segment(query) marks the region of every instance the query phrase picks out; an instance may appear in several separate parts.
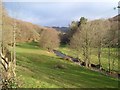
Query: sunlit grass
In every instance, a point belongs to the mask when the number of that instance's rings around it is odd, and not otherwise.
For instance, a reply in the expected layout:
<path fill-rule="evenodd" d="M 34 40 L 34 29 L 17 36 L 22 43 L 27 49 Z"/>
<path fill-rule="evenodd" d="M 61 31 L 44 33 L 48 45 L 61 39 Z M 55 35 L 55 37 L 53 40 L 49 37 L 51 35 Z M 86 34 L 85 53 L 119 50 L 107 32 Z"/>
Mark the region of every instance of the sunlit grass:
<path fill-rule="evenodd" d="M 35 45 L 24 43 L 24 45 L 22 44 L 21 46 L 17 46 L 16 51 L 17 49 L 17 67 L 16 72 L 20 87 L 25 88 L 63 88 L 75 88 L 77 87 L 82 88 L 86 88 L 97 87 L 95 88 L 101 87 L 105 88 L 106 87 L 112 88 L 113 87 L 118 87 L 118 80 L 107 76 L 105 76 L 97 72 L 92 71 L 79 66 L 67 61 L 60 59 L 52 53 L 49 53 L 45 50 L 37 47 L 37 49 L 33 47 L 35 47 Z M 63 68 L 58 68 L 54 67 L 57 65 L 63 65 Z M 23 47 L 24 46 L 26 47 Z"/>
<path fill-rule="evenodd" d="M 82 50 L 81 52 L 77 52 L 76 50 L 71 49 L 67 47 L 60 47 L 58 50 L 67 55 L 73 56 L 74 57 L 78 57 L 83 61 L 84 61 L 84 57 L 82 53 Z M 109 63 L 108 58 L 108 49 L 107 48 L 103 48 L 102 50 L 101 59 L 101 63 L 104 69 L 108 70 L 108 61 Z M 115 61 L 114 65 L 114 69 L 113 70 L 119 72 L 120 72 L 118 68 L 118 56 L 113 53 L 117 52 L 116 49 L 117 48 L 111 48 L 111 54 L 110 58 L 111 68 L 112 69 L 112 65 L 113 59 Z M 97 49 L 93 49 L 91 54 L 90 57 L 90 62 L 94 64 L 99 64 L 97 54 Z"/>

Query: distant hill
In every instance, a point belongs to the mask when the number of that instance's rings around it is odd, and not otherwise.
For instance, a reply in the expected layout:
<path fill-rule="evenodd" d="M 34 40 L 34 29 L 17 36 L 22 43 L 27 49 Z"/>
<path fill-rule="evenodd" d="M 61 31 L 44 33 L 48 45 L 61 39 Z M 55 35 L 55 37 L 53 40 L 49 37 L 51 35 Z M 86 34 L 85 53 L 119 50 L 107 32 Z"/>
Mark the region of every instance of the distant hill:
<path fill-rule="evenodd" d="M 58 31 L 63 32 L 67 32 L 69 29 L 69 27 L 51 27 L 57 30 Z"/>

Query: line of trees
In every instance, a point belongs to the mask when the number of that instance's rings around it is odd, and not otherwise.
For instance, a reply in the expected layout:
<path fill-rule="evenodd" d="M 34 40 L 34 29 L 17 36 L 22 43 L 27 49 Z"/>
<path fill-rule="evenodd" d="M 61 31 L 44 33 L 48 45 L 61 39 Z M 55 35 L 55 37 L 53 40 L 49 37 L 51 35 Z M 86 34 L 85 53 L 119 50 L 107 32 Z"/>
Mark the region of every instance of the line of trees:
<path fill-rule="evenodd" d="M 97 53 L 99 69 L 103 68 L 102 67 L 101 60 L 102 49 L 105 48 L 109 49 L 108 50 L 108 69 L 110 73 L 111 67 L 110 69 L 111 65 L 110 60 L 112 58 L 110 58 L 112 51 L 111 53 L 111 48 L 117 48 L 118 46 L 118 22 L 116 21 L 106 20 L 102 19 L 91 21 L 87 21 L 87 19 L 83 17 L 81 17 L 80 21 L 75 22 L 74 20 L 74 24 L 73 26 L 73 21 L 70 27 L 70 29 L 69 33 L 71 33 L 69 39 L 70 37 L 70 47 L 77 50 L 79 54 L 80 53 L 83 53 L 85 65 L 86 67 L 90 67 L 91 63 L 90 64 L 91 58 L 91 51 L 95 49 L 97 49 Z M 113 58 L 112 65 L 112 69 L 114 69 L 114 62 L 115 62 Z"/>

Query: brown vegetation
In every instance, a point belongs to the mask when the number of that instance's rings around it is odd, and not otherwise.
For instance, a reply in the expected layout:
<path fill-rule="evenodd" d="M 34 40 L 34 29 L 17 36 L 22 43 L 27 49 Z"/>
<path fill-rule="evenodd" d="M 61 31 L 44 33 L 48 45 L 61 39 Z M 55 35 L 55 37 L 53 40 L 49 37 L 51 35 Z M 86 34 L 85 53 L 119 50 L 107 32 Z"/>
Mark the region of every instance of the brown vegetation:
<path fill-rule="evenodd" d="M 45 30 L 41 33 L 40 43 L 39 41 L 39 43 L 41 47 L 48 49 L 48 51 L 50 51 L 55 48 L 59 46 L 59 41 L 60 43 L 59 37 L 59 33 L 55 30 L 51 29 L 47 29 Z"/>
<path fill-rule="evenodd" d="M 111 48 L 117 48 L 119 46 L 118 43 L 118 22 L 116 21 L 104 19 L 95 20 L 87 22 L 86 23 L 86 19 L 81 19 L 79 20 L 83 20 L 78 22 L 82 22 L 84 23 L 80 23 L 79 26 L 78 25 L 78 23 L 77 23 L 73 25 L 79 28 L 76 28 L 76 30 L 72 29 L 75 31 L 72 36 L 70 42 L 70 46 L 78 51 L 78 53 L 83 52 L 84 60 L 84 61 L 86 65 L 86 67 L 89 67 L 90 65 L 90 59 L 91 51 L 93 48 L 97 48 L 98 50 L 97 55 L 98 53 L 98 63 L 100 66 L 99 68 L 101 69 L 102 68 L 101 61 L 101 53 L 102 53 L 101 49 L 104 48 L 108 48 L 108 69 L 110 73 L 111 67 L 110 69 L 111 65 L 110 62 L 111 58 L 110 60 L 111 52 Z M 112 64 L 113 66 L 114 69 L 114 59 Z"/>

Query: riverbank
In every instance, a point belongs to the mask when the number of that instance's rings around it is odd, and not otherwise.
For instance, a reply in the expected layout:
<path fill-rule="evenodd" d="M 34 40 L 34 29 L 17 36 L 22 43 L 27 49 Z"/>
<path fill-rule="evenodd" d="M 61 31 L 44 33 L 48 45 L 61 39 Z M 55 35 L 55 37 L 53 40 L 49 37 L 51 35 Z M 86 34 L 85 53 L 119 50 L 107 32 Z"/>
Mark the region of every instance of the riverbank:
<path fill-rule="evenodd" d="M 71 56 L 69 56 L 65 54 L 60 51 L 56 50 L 53 50 L 53 51 L 56 55 L 56 56 L 60 57 L 60 58 L 65 60 L 70 61 L 78 65 L 86 68 L 86 67 L 85 66 L 85 62 L 84 62 L 78 58 L 75 58 Z M 104 75 L 109 76 L 120 79 L 120 74 L 116 72 L 111 72 L 107 71 L 103 68 L 101 68 L 101 70 L 99 65 L 97 65 L 91 63 L 89 68 L 86 69 L 89 69 L 93 71 L 99 72 Z"/>

